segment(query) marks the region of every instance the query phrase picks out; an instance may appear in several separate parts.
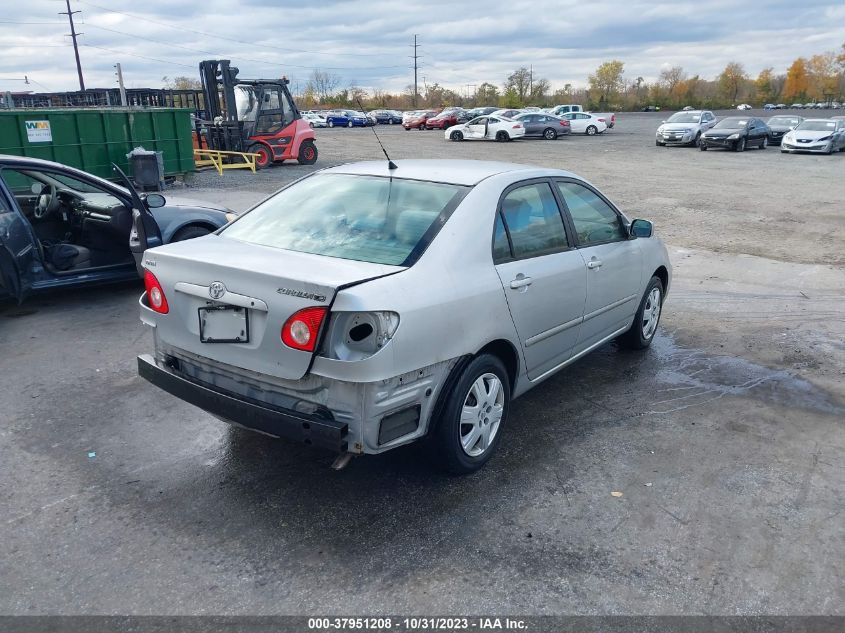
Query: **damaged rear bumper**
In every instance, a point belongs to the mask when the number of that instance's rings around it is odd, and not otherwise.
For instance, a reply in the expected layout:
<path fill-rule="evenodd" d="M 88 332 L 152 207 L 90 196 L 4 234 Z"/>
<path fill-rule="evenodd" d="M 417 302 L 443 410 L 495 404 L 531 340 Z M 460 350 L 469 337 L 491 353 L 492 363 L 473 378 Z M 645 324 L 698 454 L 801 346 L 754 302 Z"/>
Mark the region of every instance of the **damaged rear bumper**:
<path fill-rule="evenodd" d="M 167 368 L 158 366 L 151 355 L 142 355 L 137 358 L 139 375 L 161 389 L 214 415 L 236 424 L 277 437 L 282 437 L 339 452 L 346 452 L 348 448 L 348 423 L 276 408 L 248 401 L 234 395 L 213 389 L 188 379 Z"/>

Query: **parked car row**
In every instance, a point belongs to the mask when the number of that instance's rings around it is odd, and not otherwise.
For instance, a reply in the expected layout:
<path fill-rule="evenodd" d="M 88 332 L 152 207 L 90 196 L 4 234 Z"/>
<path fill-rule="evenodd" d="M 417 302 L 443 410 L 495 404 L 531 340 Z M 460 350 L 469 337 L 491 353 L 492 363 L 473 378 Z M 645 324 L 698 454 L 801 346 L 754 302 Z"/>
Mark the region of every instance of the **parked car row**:
<path fill-rule="evenodd" d="M 815 103 L 811 102 L 803 104 L 799 103 L 793 103 L 791 106 L 783 103 L 777 104 L 768 103 L 763 106 L 763 110 L 789 109 L 840 109 L 844 106 L 838 102 L 834 101 L 829 103 L 825 103 L 819 102 Z"/>
<path fill-rule="evenodd" d="M 783 153 L 809 152 L 830 154 L 845 148 L 845 117 L 839 117 L 806 119 L 796 115 L 775 115 L 767 121 L 751 116 L 732 116 L 717 120 L 712 111 L 702 110 L 676 112 L 661 124 L 656 131 L 655 144 L 659 146 L 672 145 L 698 146 L 702 152 L 712 148 L 722 148 L 740 152 L 751 147 L 764 149 L 769 145 L 780 145 Z"/>

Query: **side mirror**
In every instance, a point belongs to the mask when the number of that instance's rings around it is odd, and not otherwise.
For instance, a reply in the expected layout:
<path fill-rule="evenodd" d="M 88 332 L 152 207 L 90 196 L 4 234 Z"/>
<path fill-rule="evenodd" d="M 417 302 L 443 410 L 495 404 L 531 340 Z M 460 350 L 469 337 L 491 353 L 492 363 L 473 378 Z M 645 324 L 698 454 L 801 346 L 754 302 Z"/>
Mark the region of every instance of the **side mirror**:
<path fill-rule="evenodd" d="M 666 123 L 667 121 L 666 120 L 662 120 L 661 123 Z"/>
<path fill-rule="evenodd" d="M 160 208 L 166 205 L 166 200 L 164 196 L 160 194 L 152 193 L 145 196 L 144 200 L 149 208 Z"/>
<path fill-rule="evenodd" d="M 653 232 L 653 225 L 650 221 L 642 219 L 635 219 L 630 226 L 630 235 L 633 237 L 642 237 L 647 238 L 652 236 Z"/>

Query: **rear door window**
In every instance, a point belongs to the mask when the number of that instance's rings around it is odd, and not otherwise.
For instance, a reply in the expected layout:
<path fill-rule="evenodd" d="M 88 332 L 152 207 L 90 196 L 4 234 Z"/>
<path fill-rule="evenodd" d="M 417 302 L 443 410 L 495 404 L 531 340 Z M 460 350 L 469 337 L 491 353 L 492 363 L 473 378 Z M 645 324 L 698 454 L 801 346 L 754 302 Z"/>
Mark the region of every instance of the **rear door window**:
<path fill-rule="evenodd" d="M 510 247 L 508 255 L 514 259 L 538 256 L 567 249 L 569 246 L 561 214 L 550 186 L 546 181 L 528 185 L 511 190 L 502 199 L 494 237 L 494 261 L 499 262 L 504 260 L 508 237 Z"/>

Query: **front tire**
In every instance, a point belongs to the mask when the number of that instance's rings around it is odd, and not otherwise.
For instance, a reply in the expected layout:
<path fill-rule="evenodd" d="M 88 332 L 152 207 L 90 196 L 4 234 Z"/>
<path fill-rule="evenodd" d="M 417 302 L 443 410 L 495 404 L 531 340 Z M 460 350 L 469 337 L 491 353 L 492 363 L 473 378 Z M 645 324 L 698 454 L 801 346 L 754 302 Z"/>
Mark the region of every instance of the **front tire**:
<path fill-rule="evenodd" d="M 450 393 L 445 394 L 445 403 L 439 420 L 434 421 L 437 425 L 434 437 L 437 457 L 444 469 L 455 474 L 469 474 L 481 468 L 495 453 L 501 438 L 501 429 L 506 423 L 511 394 L 509 377 L 501 359 L 489 354 L 482 354 L 471 361 L 461 373 Z"/>
<path fill-rule="evenodd" d="M 768 137 L 766 136 L 765 138 L 764 136 L 759 147 L 764 150 L 765 149 L 767 148 L 768 144 Z"/>
<path fill-rule="evenodd" d="M 691 147 L 696 147 L 700 145 L 701 141 L 701 134 L 699 131 L 691 143 Z"/>
<path fill-rule="evenodd" d="M 743 138 L 741 138 L 736 142 L 735 149 L 736 152 L 741 152 L 745 151 L 746 147 L 746 140 L 743 136 Z"/>
<path fill-rule="evenodd" d="M 459 130 L 454 130 L 450 135 L 450 139 L 453 141 L 458 142 L 463 141 L 464 138 L 463 133 Z"/>
<path fill-rule="evenodd" d="M 586 128 L 586 134 L 592 136 L 592 135 L 596 135 L 598 132 L 597 126 L 591 125 Z"/>
<path fill-rule="evenodd" d="M 643 350 L 649 347 L 655 335 L 661 314 L 664 295 L 664 289 L 663 284 L 659 277 L 653 275 L 644 293 L 630 329 L 618 338 L 620 345 L 629 349 Z"/>
<path fill-rule="evenodd" d="M 554 140 L 557 138 L 557 134 L 555 130 L 551 128 L 546 128 L 543 133 L 543 137 L 547 140 Z"/>
<path fill-rule="evenodd" d="M 701 151 L 705 151 L 708 149 L 707 145 L 703 142 L 702 141 L 699 145 L 700 152 Z"/>
<path fill-rule="evenodd" d="M 267 147 L 261 144 L 252 147 L 249 151 L 258 155 L 255 158 L 255 167 L 259 170 L 268 167 L 273 161 L 272 153 Z"/>
<path fill-rule="evenodd" d="M 333 120 L 329 120 L 327 123 L 327 125 L 329 128 L 333 128 L 334 126 L 334 122 Z"/>
<path fill-rule="evenodd" d="M 353 127 L 353 123 L 351 120 L 347 122 L 347 128 L 351 128 Z"/>
<path fill-rule="evenodd" d="M 173 242 L 178 242 L 199 237 L 210 234 L 211 230 L 206 227 L 194 225 L 189 225 L 178 230 L 170 241 Z"/>

